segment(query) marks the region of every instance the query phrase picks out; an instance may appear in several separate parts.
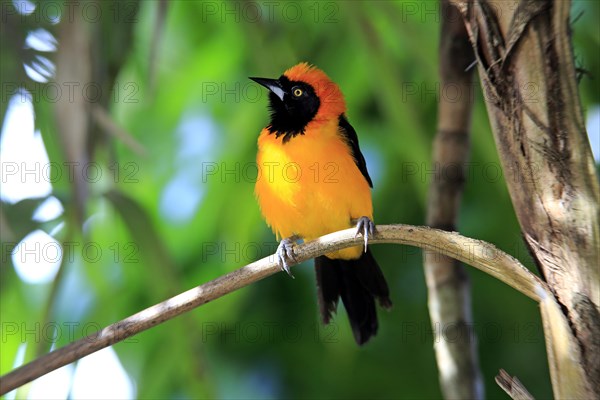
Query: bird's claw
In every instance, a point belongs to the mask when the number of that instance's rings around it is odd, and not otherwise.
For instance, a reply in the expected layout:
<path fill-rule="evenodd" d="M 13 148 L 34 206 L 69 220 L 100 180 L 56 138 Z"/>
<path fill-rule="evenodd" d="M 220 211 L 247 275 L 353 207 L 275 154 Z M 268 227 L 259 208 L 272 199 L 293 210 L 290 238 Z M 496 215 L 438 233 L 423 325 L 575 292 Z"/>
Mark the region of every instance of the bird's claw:
<path fill-rule="evenodd" d="M 295 278 L 292 274 L 290 270 L 290 266 L 288 265 L 288 261 L 294 262 L 296 261 L 295 256 L 293 249 L 296 243 L 290 238 L 286 238 L 281 240 L 277 248 L 276 253 L 280 267 L 283 271 L 287 272 L 291 278 Z"/>
<path fill-rule="evenodd" d="M 357 220 L 356 231 L 355 238 L 361 233 L 364 239 L 364 252 L 367 253 L 367 247 L 369 235 L 374 236 L 376 229 L 374 222 L 364 215 Z"/>

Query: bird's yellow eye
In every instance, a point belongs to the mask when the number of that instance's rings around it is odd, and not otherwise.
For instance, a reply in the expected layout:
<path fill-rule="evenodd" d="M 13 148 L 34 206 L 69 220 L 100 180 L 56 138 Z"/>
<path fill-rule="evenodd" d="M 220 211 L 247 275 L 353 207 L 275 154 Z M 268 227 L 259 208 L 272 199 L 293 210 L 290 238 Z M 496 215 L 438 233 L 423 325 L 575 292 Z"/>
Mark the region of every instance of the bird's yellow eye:
<path fill-rule="evenodd" d="M 303 91 L 299 88 L 295 88 L 293 91 L 294 96 L 299 97 L 303 94 Z"/>

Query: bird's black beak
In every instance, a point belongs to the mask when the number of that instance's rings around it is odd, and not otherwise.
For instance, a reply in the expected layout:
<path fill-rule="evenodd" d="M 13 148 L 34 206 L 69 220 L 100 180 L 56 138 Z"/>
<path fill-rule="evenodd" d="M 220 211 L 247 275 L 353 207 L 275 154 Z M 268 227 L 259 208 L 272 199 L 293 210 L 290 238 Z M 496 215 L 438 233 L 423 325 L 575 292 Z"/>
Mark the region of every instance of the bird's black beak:
<path fill-rule="evenodd" d="M 278 97 L 282 102 L 285 92 L 277 79 L 262 78 L 252 77 L 248 78 L 267 88 Z"/>

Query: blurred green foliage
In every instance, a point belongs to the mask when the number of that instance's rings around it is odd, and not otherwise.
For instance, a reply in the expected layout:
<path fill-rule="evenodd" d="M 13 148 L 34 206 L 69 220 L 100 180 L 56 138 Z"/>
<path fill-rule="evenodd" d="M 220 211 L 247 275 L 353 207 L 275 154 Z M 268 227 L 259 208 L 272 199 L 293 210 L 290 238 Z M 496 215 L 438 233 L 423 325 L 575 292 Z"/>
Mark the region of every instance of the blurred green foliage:
<path fill-rule="evenodd" d="M 109 114 L 147 150 L 142 156 L 110 135 L 93 150 L 91 158 L 100 164 L 104 177 L 92 185 L 83 234 L 78 234 L 67 217 L 40 226 L 48 232 L 64 219 L 68 225 L 57 234 L 57 240 L 77 242 L 72 262 L 63 263 L 55 284 L 29 285 L 18 279 L 4 244 L 19 240 L 38 225 L 30 220 L 34 205 L 3 203 L 3 213 L 14 236 L 2 238 L 1 322 L 33 327 L 37 322 L 78 323 L 75 337 L 60 335 L 56 347 L 84 334 L 84 326 L 103 327 L 166 298 L 272 253 L 277 243 L 261 218 L 253 193 L 257 134 L 268 121 L 267 94 L 247 76 L 276 77 L 298 61 L 309 61 L 324 70 L 345 92 L 349 118 L 358 133 L 374 185 L 375 222 L 423 224 L 427 191 L 436 171 L 430 160 L 439 96 L 472 96 L 475 102 L 471 157 L 459 228 L 465 235 L 489 241 L 534 268 L 527 254 L 506 188 L 477 82 L 470 93 L 439 93 L 438 70 L 439 3 L 435 2 L 285 2 L 170 1 L 163 15 L 159 1 L 146 1 L 126 22 L 131 34 L 110 30 L 116 14 L 105 13 L 92 50 L 109 64 L 114 78 Z M 420 250 L 382 244 L 372 249 L 389 281 L 395 308 L 389 313 L 381 312 L 379 335 L 363 348 L 356 347 L 342 306 L 332 326 L 319 325 L 312 263 L 295 268 L 295 281 L 280 273 L 114 346 L 128 373 L 135 379 L 139 398 L 285 398 L 440 398 L 433 345 L 449 327 L 430 328 Z M 552 396 L 540 318 L 536 304 L 507 286 L 471 268 L 475 330 L 488 398 L 506 398 L 493 380 L 500 367 L 517 376 L 537 399 Z M 600 102 L 598 2 L 574 1 L 572 16 L 583 14 L 572 27 L 577 64 L 591 73 L 581 78 L 581 96 L 585 109 Z M 26 31 L 42 25 L 56 35 L 57 26 L 32 20 L 33 15 L 2 29 L 2 82 L 24 82 L 21 53 L 6 33 L 13 28 L 22 44 Z M 51 162 L 64 163 L 50 101 L 35 101 L 36 126 L 41 129 Z M 11 370 L 22 335 L 2 335 L 1 374 Z M 69 182 L 66 178 L 54 184 L 54 193 L 70 210 Z M 105 255 L 91 263 L 80 251 L 87 242 L 97 243 Z M 43 335 L 36 338 L 45 352 L 51 345 Z M 130 49 L 122 54 L 114 48 L 121 43 Z M 3 92 L 2 116 L 8 106 Z M 35 351 L 27 351 L 26 362 L 35 356 Z"/>

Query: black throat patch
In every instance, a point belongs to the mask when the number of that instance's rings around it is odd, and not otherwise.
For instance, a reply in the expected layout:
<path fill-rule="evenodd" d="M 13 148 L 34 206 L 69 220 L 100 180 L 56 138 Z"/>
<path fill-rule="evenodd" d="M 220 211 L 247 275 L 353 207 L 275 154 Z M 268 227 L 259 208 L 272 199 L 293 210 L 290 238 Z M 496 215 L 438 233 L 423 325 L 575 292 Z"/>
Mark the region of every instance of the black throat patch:
<path fill-rule="evenodd" d="M 304 82 L 296 81 L 290 81 L 287 77 L 282 75 L 278 80 L 284 92 L 283 101 L 275 94 L 271 92 L 269 95 L 269 106 L 271 114 L 271 119 L 270 123 L 267 127 L 270 133 L 274 133 L 277 138 L 283 136 L 282 142 L 285 143 L 295 136 L 304 134 L 307 124 L 314 118 L 318 111 L 320 105 L 320 101 L 315 92 L 314 88 L 310 85 Z"/>

